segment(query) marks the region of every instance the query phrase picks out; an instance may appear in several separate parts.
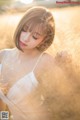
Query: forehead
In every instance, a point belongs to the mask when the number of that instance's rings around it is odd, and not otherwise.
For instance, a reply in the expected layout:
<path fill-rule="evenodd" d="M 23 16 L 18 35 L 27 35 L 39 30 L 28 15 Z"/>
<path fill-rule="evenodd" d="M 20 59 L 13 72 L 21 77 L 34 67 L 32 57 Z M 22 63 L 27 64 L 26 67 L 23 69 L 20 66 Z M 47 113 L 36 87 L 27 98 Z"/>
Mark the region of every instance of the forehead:
<path fill-rule="evenodd" d="M 29 31 L 33 33 L 35 33 L 40 36 L 46 35 L 47 30 L 47 26 L 43 23 L 40 22 L 36 22 L 32 21 L 34 22 L 29 22 L 24 25 L 23 28 L 25 31 Z"/>

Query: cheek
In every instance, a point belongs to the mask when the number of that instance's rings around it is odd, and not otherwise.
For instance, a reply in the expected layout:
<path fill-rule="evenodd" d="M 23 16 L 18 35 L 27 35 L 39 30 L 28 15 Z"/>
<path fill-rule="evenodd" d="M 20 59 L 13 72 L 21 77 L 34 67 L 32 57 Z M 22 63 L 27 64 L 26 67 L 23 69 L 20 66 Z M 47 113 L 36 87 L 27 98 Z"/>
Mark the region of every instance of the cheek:
<path fill-rule="evenodd" d="M 26 32 L 21 32 L 20 37 L 20 38 L 24 38 L 26 34 L 24 33 Z"/>
<path fill-rule="evenodd" d="M 22 41 L 28 40 L 27 39 L 30 34 L 29 32 L 21 32 L 20 39 Z"/>
<path fill-rule="evenodd" d="M 26 38 L 25 39 L 25 34 L 21 34 L 20 37 L 20 41 L 24 41 Z"/>
<path fill-rule="evenodd" d="M 33 43 L 33 45 L 37 46 L 42 43 L 42 40 L 34 40 Z"/>
<path fill-rule="evenodd" d="M 33 47 L 39 46 L 37 45 L 40 43 L 37 42 L 32 42 L 29 44 Z"/>

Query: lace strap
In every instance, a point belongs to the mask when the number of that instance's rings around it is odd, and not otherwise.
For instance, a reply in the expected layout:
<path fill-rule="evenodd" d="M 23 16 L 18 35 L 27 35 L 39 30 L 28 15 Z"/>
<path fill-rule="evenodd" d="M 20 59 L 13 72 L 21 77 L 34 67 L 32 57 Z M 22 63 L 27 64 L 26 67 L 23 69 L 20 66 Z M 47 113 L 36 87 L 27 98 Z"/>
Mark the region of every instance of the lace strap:
<path fill-rule="evenodd" d="M 41 58 L 44 53 L 44 51 L 39 57 L 37 60 L 37 61 L 34 67 L 33 67 L 32 71 L 34 71 L 39 62 Z"/>

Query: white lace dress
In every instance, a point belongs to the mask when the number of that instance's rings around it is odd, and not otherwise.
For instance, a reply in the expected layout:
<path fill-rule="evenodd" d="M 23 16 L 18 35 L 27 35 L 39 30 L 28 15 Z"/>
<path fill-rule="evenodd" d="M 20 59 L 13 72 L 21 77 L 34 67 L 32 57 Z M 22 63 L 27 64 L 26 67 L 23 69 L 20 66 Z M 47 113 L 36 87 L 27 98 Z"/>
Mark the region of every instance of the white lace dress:
<path fill-rule="evenodd" d="M 0 99 L 6 103 L 10 110 L 13 117 L 12 120 L 40 120 L 36 118 L 37 113 L 33 114 L 33 115 L 30 113 L 31 111 L 29 107 L 27 105 L 27 97 L 30 92 L 36 87 L 38 86 L 38 82 L 35 76 L 33 71 L 34 70 L 42 55 L 41 55 L 37 61 L 36 66 L 35 64 L 34 68 L 31 72 L 20 79 L 18 80 L 17 81 L 9 90 L 6 96 L 4 94 L 1 90 L 0 88 Z M 33 110 L 32 112 L 34 112 Z"/>

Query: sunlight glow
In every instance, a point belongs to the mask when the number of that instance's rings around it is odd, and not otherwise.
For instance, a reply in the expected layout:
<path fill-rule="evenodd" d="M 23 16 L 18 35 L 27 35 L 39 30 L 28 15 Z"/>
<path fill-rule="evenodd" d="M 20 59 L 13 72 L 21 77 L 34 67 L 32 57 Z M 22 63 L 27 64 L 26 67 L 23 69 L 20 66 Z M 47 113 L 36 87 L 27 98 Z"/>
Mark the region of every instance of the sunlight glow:
<path fill-rule="evenodd" d="M 33 2 L 33 0 L 21 0 L 19 1 L 25 4 L 29 4 Z"/>

